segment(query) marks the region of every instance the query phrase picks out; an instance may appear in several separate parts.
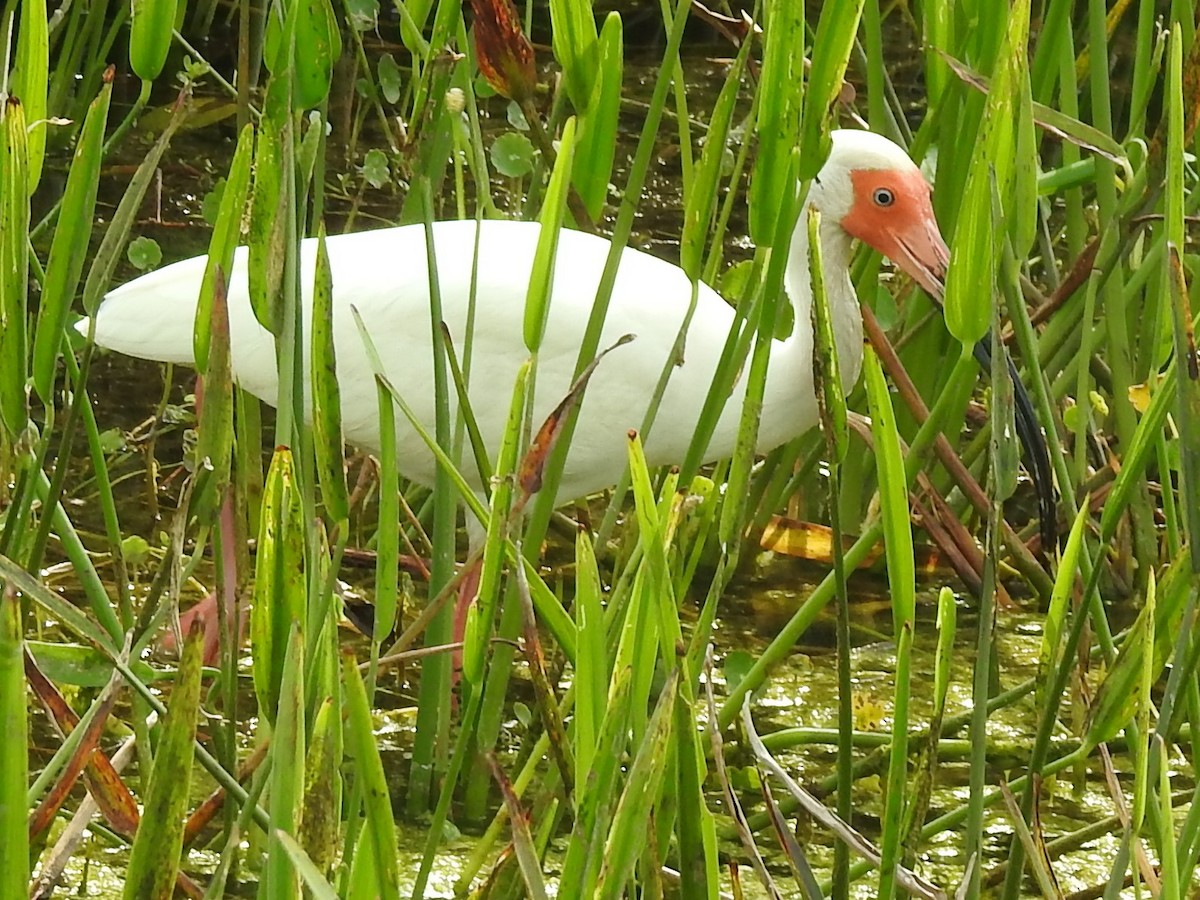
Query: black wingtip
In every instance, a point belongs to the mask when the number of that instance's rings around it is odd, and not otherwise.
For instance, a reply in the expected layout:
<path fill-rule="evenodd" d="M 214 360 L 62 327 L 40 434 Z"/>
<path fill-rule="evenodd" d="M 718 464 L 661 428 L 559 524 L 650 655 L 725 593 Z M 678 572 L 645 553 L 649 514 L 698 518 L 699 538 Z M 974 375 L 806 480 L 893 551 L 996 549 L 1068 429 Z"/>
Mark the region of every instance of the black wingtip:
<path fill-rule="evenodd" d="M 1037 499 L 1039 516 L 1039 527 L 1043 554 L 1053 554 L 1057 549 L 1058 542 L 1057 525 L 1057 500 L 1047 442 L 1030 399 L 1011 359 L 1006 360 L 1014 383 L 1015 419 L 1018 434 L 1027 454 Z"/>
<path fill-rule="evenodd" d="M 1007 367 L 1014 386 L 1014 416 L 1017 433 L 1025 452 L 1026 466 L 1032 479 L 1037 500 L 1042 553 L 1049 555 L 1056 551 L 1058 543 L 1057 522 L 1057 503 L 1048 446 L 1031 401 L 1012 359 L 1005 353 Z M 986 373 L 991 373 L 991 339 L 989 334 L 975 345 L 974 356 Z"/>

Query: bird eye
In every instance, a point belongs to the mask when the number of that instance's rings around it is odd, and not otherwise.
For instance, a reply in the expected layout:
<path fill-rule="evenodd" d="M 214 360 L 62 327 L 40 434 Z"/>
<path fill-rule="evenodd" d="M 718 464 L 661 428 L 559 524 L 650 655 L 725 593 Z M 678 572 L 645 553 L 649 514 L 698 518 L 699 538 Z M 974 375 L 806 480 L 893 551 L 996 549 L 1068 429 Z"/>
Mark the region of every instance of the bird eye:
<path fill-rule="evenodd" d="M 873 200 L 876 205 L 882 207 L 889 207 L 895 203 L 895 194 L 891 189 L 884 187 L 879 187 L 873 193 Z"/>

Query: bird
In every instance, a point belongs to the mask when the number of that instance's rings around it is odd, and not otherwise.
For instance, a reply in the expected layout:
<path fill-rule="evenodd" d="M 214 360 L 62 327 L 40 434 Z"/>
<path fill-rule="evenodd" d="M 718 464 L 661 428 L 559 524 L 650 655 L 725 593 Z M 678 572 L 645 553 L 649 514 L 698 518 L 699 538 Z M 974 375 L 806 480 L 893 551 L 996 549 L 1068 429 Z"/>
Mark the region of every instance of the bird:
<path fill-rule="evenodd" d="M 600 346 L 633 334 L 633 340 L 614 348 L 594 371 L 585 391 L 555 499 L 556 506 L 598 492 L 618 482 L 627 463 L 627 434 L 642 426 L 657 381 L 670 363 L 665 392 L 643 447 L 649 465 L 677 464 L 684 459 L 738 311 L 712 288 L 701 282 L 681 356 L 675 342 L 692 300 L 693 284 L 679 266 L 628 246 L 621 253 Z M 885 137 L 864 130 L 836 129 L 827 159 L 810 185 L 805 203 L 821 212 L 819 238 L 844 391 L 856 383 L 862 362 L 863 323 L 849 269 L 855 239 L 886 256 L 936 300 L 940 301 L 950 253 L 934 216 L 929 182 L 903 149 Z M 356 309 L 377 347 L 387 375 L 424 427 L 433 432 L 435 407 L 426 230 L 419 223 L 327 238 L 333 289 L 333 330 L 344 439 L 371 452 L 381 448 L 375 374 L 351 309 Z M 525 300 L 540 231 L 538 222 L 452 220 L 432 223 L 432 255 L 436 261 L 443 320 L 457 353 L 465 346 L 473 279 L 476 297 L 467 395 L 484 444 L 494 461 L 504 432 L 515 376 L 529 354 L 523 338 Z M 144 359 L 192 365 L 194 320 L 206 257 L 177 261 L 108 292 L 95 315 L 94 341 L 102 347 Z M 544 335 L 538 354 L 532 421 L 543 421 L 570 390 L 583 337 L 611 245 L 603 236 L 565 228 L 559 235 Z M 801 216 L 789 245 L 784 288 L 795 313 L 792 334 L 772 342 L 756 447 L 762 453 L 806 432 L 819 422 L 812 364 L 811 293 L 806 216 Z M 236 251 L 227 294 L 233 377 L 242 388 L 271 404 L 276 401 L 278 381 L 274 336 L 255 319 L 248 292 L 247 249 Z M 407 418 L 396 416 L 396 455 L 400 473 L 418 484 L 433 485 L 437 462 Z M 708 444 L 708 461 L 732 455 L 746 394 L 746 376 L 739 375 Z M 300 252 L 305 328 L 310 325 L 317 241 L 304 239 Z M 476 465 L 461 467 L 473 490 L 485 494 Z M 1040 434 L 1035 421 L 1019 432 Z M 457 396 L 450 391 L 451 414 L 456 414 Z"/>

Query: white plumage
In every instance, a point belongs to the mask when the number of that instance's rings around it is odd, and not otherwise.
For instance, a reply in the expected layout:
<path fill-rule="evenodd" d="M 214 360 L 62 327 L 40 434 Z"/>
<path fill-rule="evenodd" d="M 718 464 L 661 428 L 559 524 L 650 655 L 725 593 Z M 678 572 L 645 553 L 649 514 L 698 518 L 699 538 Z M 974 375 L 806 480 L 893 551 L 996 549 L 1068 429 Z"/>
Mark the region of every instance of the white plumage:
<path fill-rule="evenodd" d="M 357 307 L 394 384 L 431 432 L 434 418 L 431 337 L 424 228 L 415 225 L 333 237 L 327 243 L 333 278 L 335 342 L 345 438 L 370 449 L 379 448 L 377 400 L 372 371 L 350 310 Z M 852 233 L 888 253 L 928 289 L 937 290 L 947 255 L 931 213 L 928 187 L 899 146 L 866 132 L 835 131 L 832 152 L 808 196 L 823 214 L 822 245 L 846 387 L 856 379 L 861 359 L 862 325 L 848 271 Z M 585 396 L 558 498 L 567 501 L 615 483 L 625 464 L 627 431 L 639 427 L 690 303 L 692 287 L 680 268 L 632 248 L 623 253 L 600 347 L 630 332 L 637 338 L 609 354 L 596 369 Z M 444 317 L 459 357 L 463 353 L 473 265 L 477 271 L 476 323 L 473 336 L 469 396 L 492 460 L 503 432 L 517 369 L 528 355 L 522 337 L 525 298 L 539 231 L 537 223 L 484 221 L 474 261 L 475 222 L 447 221 L 434 224 L 434 244 Z M 136 357 L 191 364 L 194 314 L 206 259 L 199 257 L 172 264 L 111 291 L 97 313 L 95 339 L 101 345 Z M 566 394 L 610 244 L 604 238 L 565 229 L 560 235 L 547 324 L 538 362 L 534 422 L 539 423 Z M 685 453 L 735 315 L 731 307 L 707 285 L 701 285 L 682 364 L 674 368 L 645 449 L 652 465 L 680 461 Z M 786 286 L 796 314 L 794 336 L 773 346 L 760 429 L 759 449 L 766 450 L 812 427 L 817 422 L 811 364 L 810 294 L 804 217 L 791 245 Z M 234 377 L 242 387 L 270 403 L 276 400 L 277 378 L 273 337 L 253 318 L 247 287 L 245 248 L 237 252 L 228 295 Z M 406 477 L 429 484 L 434 476 L 434 458 L 402 416 L 397 416 L 398 462 Z M 707 455 L 717 459 L 732 452 L 745 386 L 743 377 L 726 405 Z M 316 246 L 312 239 L 303 242 L 301 272 L 307 325 Z"/>

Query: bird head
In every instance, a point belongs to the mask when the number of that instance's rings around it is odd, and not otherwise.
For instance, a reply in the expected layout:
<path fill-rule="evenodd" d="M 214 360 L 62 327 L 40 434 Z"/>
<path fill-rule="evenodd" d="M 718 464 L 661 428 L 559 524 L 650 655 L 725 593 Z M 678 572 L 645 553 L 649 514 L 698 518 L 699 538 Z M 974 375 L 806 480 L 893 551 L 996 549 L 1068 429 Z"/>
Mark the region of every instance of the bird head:
<path fill-rule="evenodd" d="M 832 150 L 817 179 L 825 199 L 824 207 L 849 235 L 866 243 L 893 261 L 938 302 L 942 298 L 949 253 L 933 212 L 930 186 L 918 168 L 900 147 L 884 137 L 864 131 L 837 130 L 832 133 Z"/>

